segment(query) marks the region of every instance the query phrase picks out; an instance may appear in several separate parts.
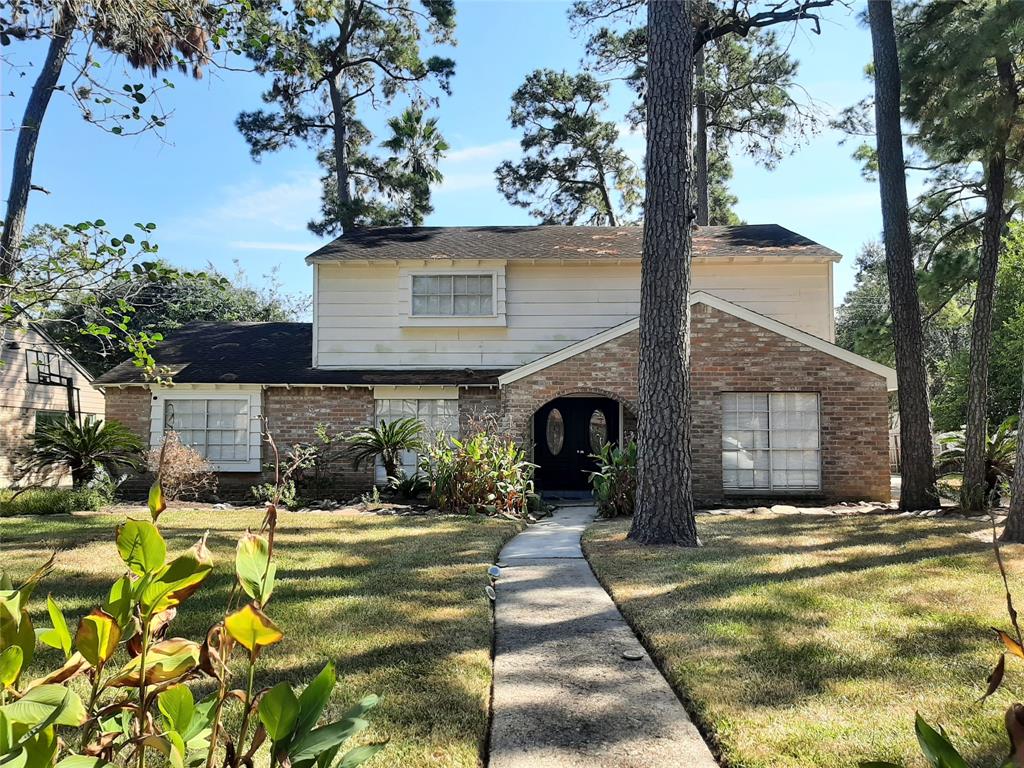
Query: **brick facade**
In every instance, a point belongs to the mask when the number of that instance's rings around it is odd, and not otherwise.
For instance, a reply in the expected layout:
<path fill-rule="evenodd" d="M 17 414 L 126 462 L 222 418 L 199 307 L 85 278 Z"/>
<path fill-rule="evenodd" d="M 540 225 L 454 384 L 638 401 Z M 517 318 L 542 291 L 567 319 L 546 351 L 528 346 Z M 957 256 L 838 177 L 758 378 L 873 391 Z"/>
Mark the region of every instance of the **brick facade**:
<path fill-rule="evenodd" d="M 889 500 L 888 429 L 888 397 L 885 380 L 878 375 L 712 307 L 696 303 L 691 315 L 691 352 L 692 442 L 695 496 L 701 505 L 713 505 L 754 498 L 723 493 L 721 457 L 722 426 L 721 395 L 725 392 L 817 392 L 820 398 L 822 490 L 803 495 L 825 500 Z M 533 414 L 548 401 L 562 396 L 584 394 L 614 398 L 624 405 L 623 432 L 634 431 L 637 393 L 637 331 L 630 332 L 500 388 L 461 388 L 459 395 L 460 428 L 464 433 L 486 416 L 496 415 L 500 430 L 522 437 L 525 444 L 532 445 Z M 331 434 L 347 434 L 374 421 L 373 391 L 369 388 L 268 387 L 262 393 L 263 408 L 280 447 L 313 440 L 316 424 L 326 423 Z M 107 413 L 148 440 L 150 404 L 148 390 L 136 387 L 107 389 Z M 360 493 L 371 487 L 373 476 L 370 466 L 355 472 L 346 460 L 335 465 L 333 486 L 338 495 Z M 243 496 L 251 485 L 266 480 L 257 474 L 221 473 L 221 494 L 227 497 Z"/>
<path fill-rule="evenodd" d="M 722 491 L 721 443 L 722 437 L 721 393 L 736 391 L 800 391 L 820 393 L 822 488 L 812 496 L 829 500 L 890 500 L 887 436 L 888 424 L 888 398 L 885 381 L 880 376 L 714 308 L 697 303 L 691 310 L 691 349 L 692 446 L 695 497 L 702 506 L 736 500 Z M 544 402 L 571 394 L 591 394 L 615 398 L 627 408 L 626 432 L 632 420 L 628 411 L 636 409 L 638 334 L 635 330 L 503 387 L 503 421 L 532 445 L 532 415 Z"/>

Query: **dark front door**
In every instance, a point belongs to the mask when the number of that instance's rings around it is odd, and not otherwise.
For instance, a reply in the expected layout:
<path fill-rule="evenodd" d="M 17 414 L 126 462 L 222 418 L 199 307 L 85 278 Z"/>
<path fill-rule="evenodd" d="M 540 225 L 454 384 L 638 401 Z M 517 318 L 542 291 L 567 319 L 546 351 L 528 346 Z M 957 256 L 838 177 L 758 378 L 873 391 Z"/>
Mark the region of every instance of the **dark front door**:
<path fill-rule="evenodd" d="M 536 412 L 534 419 L 534 461 L 538 466 L 535 475 L 537 489 L 541 491 L 583 491 L 589 489 L 588 473 L 596 470 L 597 462 L 590 457 L 606 442 L 617 443 L 619 432 L 619 404 L 613 399 L 596 397 L 560 398 L 548 403 Z"/>

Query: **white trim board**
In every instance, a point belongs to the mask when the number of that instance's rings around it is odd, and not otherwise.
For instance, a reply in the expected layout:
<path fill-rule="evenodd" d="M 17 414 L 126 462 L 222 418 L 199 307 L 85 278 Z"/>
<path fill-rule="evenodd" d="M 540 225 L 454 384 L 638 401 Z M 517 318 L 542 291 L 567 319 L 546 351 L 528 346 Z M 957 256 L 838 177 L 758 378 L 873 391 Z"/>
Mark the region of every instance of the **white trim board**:
<path fill-rule="evenodd" d="M 820 338 L 703 291 L 690 294 L 689 305 L 703 304 L 790 339 L 884 378 L 888 389 L 893 392 L 897 387 L 896 372 L 892 369 L 849 351 Z M 499 376 L 499 386 L 504 386 L 615 339 L 639 328 L 639 317 L 630 320 Z"/>

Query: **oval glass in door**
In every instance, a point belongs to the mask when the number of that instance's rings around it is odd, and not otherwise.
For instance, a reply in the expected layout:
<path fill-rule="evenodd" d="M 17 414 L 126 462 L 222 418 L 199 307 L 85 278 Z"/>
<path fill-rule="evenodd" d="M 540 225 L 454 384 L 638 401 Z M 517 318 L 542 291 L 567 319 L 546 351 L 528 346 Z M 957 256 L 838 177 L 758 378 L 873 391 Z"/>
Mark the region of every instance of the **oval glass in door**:
<path fill-rule="evenodd" d="M 564 420 L 561 413 L 557 408 L 553 408 L 549 413 L 547 417 L 545 433 L 547 446 L 549 451 L 552 456 L 558 455 L 561 451 L 563 447 L 565 434 Z"/>
<path fill-rule="evenodd" d="M 597 454 L 605 443 L 608 441 L 608 428 L 606 416 L 601 410 L 595 409 L 590 417 L 589 424 L 589 440 L 592 453 Z"/>

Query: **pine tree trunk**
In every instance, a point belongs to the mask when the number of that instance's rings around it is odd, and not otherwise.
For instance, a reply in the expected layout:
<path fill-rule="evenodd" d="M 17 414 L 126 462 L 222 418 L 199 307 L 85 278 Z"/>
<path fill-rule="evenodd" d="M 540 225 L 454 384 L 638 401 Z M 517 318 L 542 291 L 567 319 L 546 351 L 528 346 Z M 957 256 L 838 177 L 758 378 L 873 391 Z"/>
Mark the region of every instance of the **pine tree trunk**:
<path fill-rule="evenodd" d="M 876 127 L 881 202 L 896 365 L 899 387 L 901 491 L 900 509 L 914 510 L 938 508 L 939 500 L 936 492 L 928 393 L 921 314 L 910 234 L 900 110 L 900 74 L 891 4 L 886 2 L 872 2 L 868 4 L 870 29 L 873 43 Z"/>
<path fill-rule="evenodd" d="M 709 174 L 707 110 L 707 93 L 699 86 L 696 92 L 694 161 L 695 169 L 696 225 L 707 226 L 710 222 Z M 695 53 L 695 78 L 698 86 L 703 82 L 704 72 L 704 50 L 703 46 Z"/>
<path fill-rule="evenodd" d="M 1003 153 L 996 153 L 986 164 L 985 211 L 984 215 L 978 279 L 975 298 L 971 334 L 968 400 L 965 430 L 965 455 L 963 481 L 961 492 L 961 506 L 968 511 L 983 510 L 987 502 L 986 461 L 988 381 L 993 313 L 993 303 L 1004 217 L 1004 206 L 1006 162 Z"/>
<path fill-rule="evenodd" d="M 694 220 L 692 183 L 693 33 L 692 0 L 661 0 L 648 5 L 647 135 L 645 222 L 642 263 L 639 357 L 638 472 L 637 502 L 629 537 L 641 543 L 698 546 L 691 486 L 689 391 L 689 293 L 691 250 L 691 226 Z"/>
<path fill-rule="evenodd" d="M 20 261 L 19 255 L 24 232 L 27 207 L 30 193 L 35 153 L 43 120 L 53 91 L 57 85 L 72 41 L 76 17 L 69 7 L 62 5 L 55 10 L 56 18 L 45 61 L 32 88 L 18 132 L 12 166 L 3 231 L 0 237 L 0 284 L 10 284 Z M 0 289 L 0 306 L 9 302 L 10 288 Z"/>
<path fill-rule="evenodd" d="M 336 189 L 339 221 L 344 232 L 350 231 L 354 225 L 349 176 L 349 160 L 347 150 L 347 96 L 346 87 L 343 81 L 344 73 L 340 73 L 329 81 L 329 90 L 333 113 L 333 144 L 335 163 Z"/>
<path fill-rule="evenodd" d="M 1024 376 L 1022 376 L 1022 385 L 1019 409 L 1017 436 L 1017 445 L 1014 474 L 1011 485 L 1009 514 L 1007 518 L 1005 527 L 1000 537 L 1004 541 L 1024 543 Z"/>

